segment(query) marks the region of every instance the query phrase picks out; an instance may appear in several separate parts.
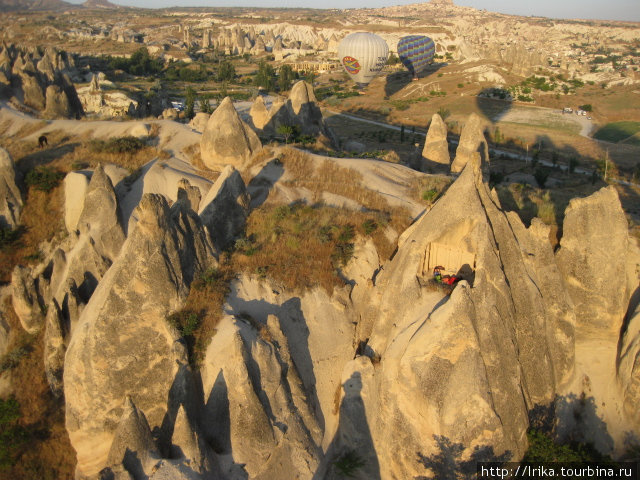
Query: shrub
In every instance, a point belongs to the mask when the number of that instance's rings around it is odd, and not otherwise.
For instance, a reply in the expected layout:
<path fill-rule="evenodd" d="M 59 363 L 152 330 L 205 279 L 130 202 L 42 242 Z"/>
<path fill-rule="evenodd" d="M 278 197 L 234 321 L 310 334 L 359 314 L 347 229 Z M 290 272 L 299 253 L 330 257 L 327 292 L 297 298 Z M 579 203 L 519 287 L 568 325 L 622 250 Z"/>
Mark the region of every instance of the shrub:
<path fill-rule="evenodd" d="M 57 186 L 64 176 L 63 173 L 51 167 L 43 166 L 39 166 L 28 172 L 26 176 L 25 181 L 27 185 L 43 192 L 48 192 Z"/>
<path fill-rule="evenodd" d="M 94 139 L 89 142 L 89 147 L 93 152 L 100 153 L 112 153 L 116 154 L 129 153 L 134 153 L 146 146 L 146 143 L 142 140 L 136 137 L 130 136 L 124 136 L 122 137 L 116 137 L 106 140 Z"/>
<path fill-rule="evenodd" d="M 13 244 L 20 236 L 22 231 L 21 229 L 13 229 L 5 227 L 0 227 L 0 248 Z"/>
<path fill-rule="evenodd" d="M 6 400 L 0 399 L 0 467 L 5 468 L 11 466 L 15 461 L 16 453 L 23 445 L 27 440 L 27 431 L 17 423 L 20 417 L 20 408 L 19 404 L 15 398 L 10 398 Z"/>
<path fill-rule="evenodd" d="M 339 459 L 334 462 L 333 463 L 337 470 L 345 476 L 348 477 L 354 477 L 356 473 L 360 468 L 364 466 L 364 461 L 359 457 L 355 451 L 351 450 L 341 455 Z"/>
<path fill-rule="evenodd" d="M 377 223 L 374 220 L 370 219 L 366 219 L 362 224 L 362 229 L 366 236 L 367 235 L 371 235 L 378 227 Z"/>
<path fill-rule="evenodd" d="M 433 203 L 438 196 L 439 195 L 439 191 L 437 189 L 433 188 L 428 190 L 423 191 L 422 195 L 422 199 L 427 202 L 429 203 Z"/>

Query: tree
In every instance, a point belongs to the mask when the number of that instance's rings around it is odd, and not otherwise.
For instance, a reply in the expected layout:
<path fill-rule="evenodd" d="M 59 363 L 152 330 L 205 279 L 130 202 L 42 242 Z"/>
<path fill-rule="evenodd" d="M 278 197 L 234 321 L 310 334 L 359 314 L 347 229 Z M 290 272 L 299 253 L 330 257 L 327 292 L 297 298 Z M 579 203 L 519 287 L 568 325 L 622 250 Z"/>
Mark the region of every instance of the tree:
<path fill-rule="evenodd" d="M 202 97 L 199 99 L 199 103 L 201 112 L 209 114 L 213 113 L 213 108 L 210 103 L 208 99 Z"/>
<path fill-rule="evenodd" d="M 579 106 L 579 109 L 583 110 L 587 112 L 592 112 L 593 109 L 591 104 L 586 104 Z"/>
<path fill-rule="evenodd" d="M 224 61 L 220 63 L 218 71 L 217 80 L 222 82 L 225 81 L 232 81 L 235 77 L 235 69 L 230 61 Z"/>
<path fill-rule="evenodd" d="M 393 53 L 391 53 L 388 58 L 387 63 L 387 65 L 395 65 L 400 61 L 398 57 Z"/>
<path fill-rule="evenodd" d="M 254 82 L 256 86 L 262 87 L 268 91 L 274 90 L 275 86 L 275 72 L 272 66 L 267 63 L 266 61 L 262 60 L 259 64 L 258 72 L 257 73 Z"/>
<path fill-rule="evenodd" d="M 195 105 L 196 93 L 190 86 L 186 88 L 185 97 L 185 118 L 192 119 L 195 115 Z"/>
<path fill-rule="evenodd" d="M 277 133 L 284 136 L 285 139 L 285 143 L 288 144 L 288 140 L 291 136 L 295 136 L 297 132 L 297 128 L 295 126 L 282 124 L 284 125 L 277 126 Z"/>
<path fill-rule="evenodd" d="M 283 65 L 279 71 L 278 82 L 278 86 L 281 91 L 289 90 L 293 81 L 296 77 L 295 73 L 290 65 Z"/>

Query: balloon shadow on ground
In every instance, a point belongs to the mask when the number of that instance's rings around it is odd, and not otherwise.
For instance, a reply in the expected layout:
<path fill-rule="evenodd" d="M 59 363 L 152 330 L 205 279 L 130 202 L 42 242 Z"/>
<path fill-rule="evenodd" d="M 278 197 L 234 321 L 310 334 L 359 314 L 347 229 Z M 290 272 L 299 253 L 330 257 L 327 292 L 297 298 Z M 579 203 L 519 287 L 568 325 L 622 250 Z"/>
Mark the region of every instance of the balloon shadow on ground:
<path fill-rule="evenodd" d="M 507 91 L 501 88 L 485 88 L 478 93 L 476 97 L 476 105 L 483 116 L 492 122 L 495 123 L 505 117 L 512 107 L 512 101 Z"/>
<path fill-rule="evenodd" d="M 390 97 L 405 87 L 413 81 L 413 75 L 408 70 L 404 69 L 393 73 L 386 76 L 385 91 L 385 96 Z M 436 62 L 438 63 L 433 63 L 427 66 L 426 69 L 416 75 L 418 79 L 419 79 L 428 77 L 449 64 L 445 62 Z"/>

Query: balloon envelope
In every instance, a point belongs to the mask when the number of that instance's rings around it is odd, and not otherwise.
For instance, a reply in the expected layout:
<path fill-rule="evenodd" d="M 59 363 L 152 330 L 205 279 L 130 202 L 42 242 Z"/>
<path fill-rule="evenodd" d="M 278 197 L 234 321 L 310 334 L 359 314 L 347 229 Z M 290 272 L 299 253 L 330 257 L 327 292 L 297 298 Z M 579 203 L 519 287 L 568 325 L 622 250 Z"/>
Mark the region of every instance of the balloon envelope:
<path fill-rule="evenodd" d="M 389 51 L 387 43 L 380 37 L 371 33 L 354 33 L 345 37 L 340 43 L 338 47 L 338 55 L 345 70 L 349 75 L 359 86 L 364 87 L 374 78 L 379 74 L 382 69 L 386 64 Z"/>
<path fill-rule="evenodd" d="M 433 40 L 425 36 L 414 35 L 402 37 L 398 43 L 397 49 L 398 55 L 401 61 L 410 72 L 414 76 L 423 71 L 432 60 L 435 53 L 435 44 Z"/>

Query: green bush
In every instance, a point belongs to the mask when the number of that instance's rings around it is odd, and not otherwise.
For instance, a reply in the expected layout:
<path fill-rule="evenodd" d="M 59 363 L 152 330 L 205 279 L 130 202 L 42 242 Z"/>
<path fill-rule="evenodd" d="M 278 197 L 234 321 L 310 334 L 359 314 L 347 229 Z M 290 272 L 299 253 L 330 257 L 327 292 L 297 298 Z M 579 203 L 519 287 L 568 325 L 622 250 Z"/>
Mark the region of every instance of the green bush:
<path fill-rule="evenodd" d="M 27 442 L 27 431 L 17 423 L 20 417 L 20 409 L 19 404 L 13 397 L 6 400 L 0 399 L 0 468 L 5 468 L 11 466 L 16 460 L 16 453 Z"/>
<path fill-rule="evenodd" d="M 437 189 L 429 189 L 422 192 L 422 199 L 427 202 L 432 203 L 433 203 L 438 196 L 439 192 Z"/>
<path fill-rule="evenodd" d="M 89 142 L 89 146 L 92 151 L 98 153 L 112 153 L 116 154 L 127 153 L 134 153 L 146 146 L 146 143 L 142 140 L 136 137 L 130 136 L 124 136 L 122 137 L 116 137 L 106 140 L 94 139 Z"/>
<path fill-rule="evenodd" d="M 57 186 L 64 176 L 63 173 L 51 167 L 43 166 L 39 166 L 28 172 L 25 179 L 27 185 L 43 192 L 48 192 Z"/>
<path fill-rule="evenodd" d="M 187 311 L 182 311 L 171 314 L 167 319 L 170 325 L 171 325 L 177 329 L 181 336 L 186 337 L 191 337 L 200 324 L 200 318 L 196 313 Z"/>
<path fill-rule="evenodd" d="M 364 466 L 364 461 L 359 457 L 355 451 L 350 450 L 342 455 L 339 459 L 334 462 L 333 463 L 337 470 L 342 474 L 347 477 L 355 477 L 357 470 Z"/>
<path fill-rule="evenodd" d="M 20 229 L 13 229 L 5 227 L 0 227 L 0 248 L 2 248 L 13 243 L 20 237 L 22 230 Z"/>
<path fill-rule="evenodd" d="M 366 219 L 362 224 L 362 229 L 365 234 L 366 235 L 370 235 L 375 231 L 376 231 L 378 227 L 377 223 L 374 220 L 370 219 Z"/>
<path fill-rule="evenodd" d="M 223 273 L 219 269 L 215 267 L 211 267 L 206 270 L 200 274 L 199 278 L 195 281 L 195 287 L 198 289 L 217 287 L 220 283 L 225 281 Z"/>

